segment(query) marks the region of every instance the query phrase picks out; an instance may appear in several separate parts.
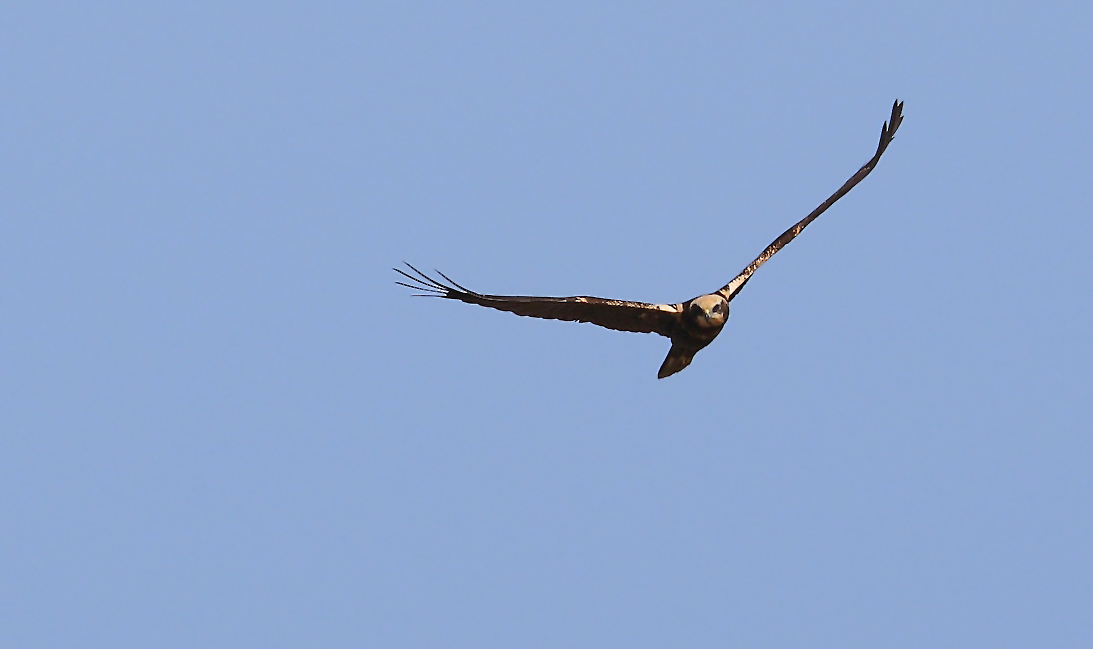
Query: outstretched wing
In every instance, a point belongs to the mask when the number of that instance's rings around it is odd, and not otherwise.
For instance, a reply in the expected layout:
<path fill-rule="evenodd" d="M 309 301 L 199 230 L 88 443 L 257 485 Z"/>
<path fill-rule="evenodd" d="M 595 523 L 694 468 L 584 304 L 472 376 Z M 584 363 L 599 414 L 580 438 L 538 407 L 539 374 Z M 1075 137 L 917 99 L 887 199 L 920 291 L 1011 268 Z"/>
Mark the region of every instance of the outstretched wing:
<path fill-rule="evenodd" d="M 414 275 L 397 268 L 392 269 L 410 281 L 396 283 L 422 292 L 427 295 L 451 299 L 531 317 L 569 321 L 586 322 L 614 330 L 643 333 L 656 333 L 670 337 L 682 310 L 682 305 L 652 304 L 582 296 L 562 297 L 505 296 L 479 294 L 460 286 L 442 273 L 436 271 L 447 283 L 432 278 L 407 263 L 406 265 Z"/>
<path fill-rule="evenodd" d="M 759 267 L 802 232 L 805 227 L 819 216 L 838 200 L 847 193 L 870 173 L 891 141 L 903 118 L 902 113 L 903 103 L 897 100 L 893 105 L 890 120 L 883 125 L 878 147 L 874 156 L 864 165 L 840 188 L 807 216 L 787 230 L 775 240 L 752 262 L 736 277 L 717 292 L 731 301 Z"/>

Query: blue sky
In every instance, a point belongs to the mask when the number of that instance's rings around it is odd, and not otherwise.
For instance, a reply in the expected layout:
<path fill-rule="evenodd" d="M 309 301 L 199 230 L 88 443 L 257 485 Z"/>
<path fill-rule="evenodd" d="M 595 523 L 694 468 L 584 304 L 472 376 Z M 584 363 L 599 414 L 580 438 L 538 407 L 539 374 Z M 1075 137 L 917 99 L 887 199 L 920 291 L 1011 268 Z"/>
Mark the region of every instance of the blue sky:
<path fill-rule="evenodd" d="M 0 427 L 0 645 L 12 647 L 1088 647 L 1093 645 L 1093 484 L 1090 127 L 1093 80 L 1089 3 L 234 3 L 6 3 L 0 10 Z M 868 160 L 894 98 L 906 101 L 904 125 L 874 173 L 757 273 L 736 301 L 724 333 L 679 376 L 656 380 L 667 340 L 411 297 L 389 269 L 405 260 L 487 293 L 600 296 L 673 303 L 719 287 Z"/>

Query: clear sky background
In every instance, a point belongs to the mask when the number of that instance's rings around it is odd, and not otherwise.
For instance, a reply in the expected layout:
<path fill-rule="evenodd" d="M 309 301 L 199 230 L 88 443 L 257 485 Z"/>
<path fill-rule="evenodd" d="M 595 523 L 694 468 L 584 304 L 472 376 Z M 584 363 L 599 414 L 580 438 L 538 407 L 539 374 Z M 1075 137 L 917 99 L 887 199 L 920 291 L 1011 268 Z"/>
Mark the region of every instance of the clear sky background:
<path fill-rule="evenodd" d="M 0 33 L 0 647 L 629 647 L 1093 647 L 1092 164 L 1093 6 L 1086 2 L 925 2 L 596 3 L 224 2 L 2 3 Z M 733 304 L 728 327 L 681 375 L 656 380 L 668 340 L 412 297 L 389 268 L 406 260 L 487 293 L 602 296 L 673 303 L 719 287 L 869 159 L 894 98 L 906 100 L 904 125 L 874 173 L 757 273 Z"/>

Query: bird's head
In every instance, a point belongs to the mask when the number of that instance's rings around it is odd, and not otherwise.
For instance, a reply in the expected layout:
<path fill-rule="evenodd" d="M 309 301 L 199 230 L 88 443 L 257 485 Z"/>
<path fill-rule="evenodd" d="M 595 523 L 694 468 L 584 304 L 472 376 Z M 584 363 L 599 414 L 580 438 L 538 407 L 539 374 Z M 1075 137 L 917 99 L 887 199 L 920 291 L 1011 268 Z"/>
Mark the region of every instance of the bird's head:
<path fill-rule="evenodd" d="M 688 308 L 688 315 L 695 324 L 701 327 L 722 327 L 728 318 L 729 310 L 729 302 L 722 296 L 717 293 L 698 297 L 690 301 Z"/>

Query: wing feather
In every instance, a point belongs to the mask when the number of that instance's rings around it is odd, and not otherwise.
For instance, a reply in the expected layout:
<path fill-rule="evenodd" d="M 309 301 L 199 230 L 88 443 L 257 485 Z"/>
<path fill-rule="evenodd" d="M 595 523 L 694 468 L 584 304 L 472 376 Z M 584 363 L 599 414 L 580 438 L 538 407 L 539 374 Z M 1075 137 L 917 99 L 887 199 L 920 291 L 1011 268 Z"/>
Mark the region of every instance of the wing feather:
<path fill-rule="evenodd" d="M 439 297 L 510 312 L 522 316 L 566 321 L 587 322 L 613 330 L 643 333 L 656 333 L 670 337 L 682 312 L 682 305 L 654 304 L 584 296 L 563 297 L 505 296 L 481 294 L 462 287 L 439 271 L 435 271 L 447 284 L 425 274 L 406 262 L 411 274 L 398 268 L 393 269 L 410 282 L 397 281 L 397 284 L 419 291 L 419 295 Z"/>
<path fill-rule="evenodd" d="M 803 231 L 803 229 L 846 194 L 873 170 L 885 150 L 892 140 L 903 119 L 902 113 L 903 103 L 897 100 L 893 105 L 890 120 L 885 122 L 881 132 L 879 145 L 874 156 L 852 176 L 831 196 L 803 219 L 784 232 L 776 239 L 734 279 L 718 291 L 722 296 L 731 301 L 747 282 L 756 270 Z"/>

